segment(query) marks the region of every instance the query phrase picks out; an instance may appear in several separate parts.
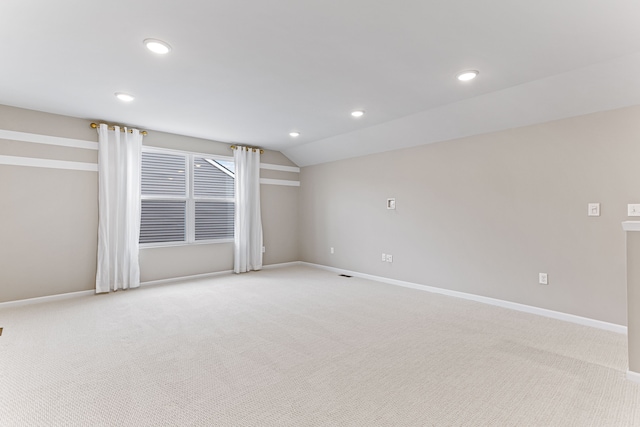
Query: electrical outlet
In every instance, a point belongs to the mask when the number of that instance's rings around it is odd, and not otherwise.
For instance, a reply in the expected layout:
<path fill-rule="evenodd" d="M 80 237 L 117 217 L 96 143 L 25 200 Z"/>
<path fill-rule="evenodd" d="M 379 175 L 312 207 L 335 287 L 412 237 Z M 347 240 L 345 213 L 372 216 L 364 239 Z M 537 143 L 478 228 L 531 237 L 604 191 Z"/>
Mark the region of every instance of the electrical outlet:
<path fill-rule="evenodd" d="M 589 203 L 588 206 L 588 216 L 600 216 L 600 203 Z"/>
<path fill-rule="evenodd" d="M 396 209 L 396 203 L 395 198 L 390 198 L 388 199 L 387 200 L 387 209 L 393 210 Z"/>
<path fill-rule="evenodd" d="M 386 262 L 386 254 L 384 253 L 382 253 L 381 261 L 384 262 Z"/>
<path fill-rule="evenodd" d="M 547 285 L 548 283 L 548 277 L 547 273 L 539 273 L 539 284 Z"/>
<path fill-rule="evenodd" d="M 334 254 L 334 247 L 330 247 L 330 253 L 333 254 Z"/>
<path fill-rule="evenodd" d="M 393 256 L 391 254 L 387 254 L 386 257 L 386 262 L 392 263 L 393 261 Z"/>

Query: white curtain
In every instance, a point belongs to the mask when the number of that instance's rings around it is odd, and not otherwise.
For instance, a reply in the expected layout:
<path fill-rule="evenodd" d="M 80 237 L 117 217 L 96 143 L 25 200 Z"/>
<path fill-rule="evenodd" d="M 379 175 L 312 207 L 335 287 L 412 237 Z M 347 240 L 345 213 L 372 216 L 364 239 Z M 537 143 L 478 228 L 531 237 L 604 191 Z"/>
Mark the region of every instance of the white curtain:
<path fill-rule="evenodd" d="M 260 150 L 238 146 L 234 152 L 235 168 L 235 212 L 234 235 L 235 248 L 234 253 L 234 273 L 240 273 L 262 269 L 262 250 L 263 240 L 260 204 L 260 185 L 259 181 L 260 165 Z"/>
<path fill-rule="evenodd" d="M 109 130 L 107 125 L 101 124 L 98 130 L 99 138 L 98 168 L 99 172 L 99 218 L 98 241 L 98 260 L 96 282 L 96 293 L 101 293 L 138 287 L 140 283 L 140 274 L 138 256 L 139 249 L 141 156 L 142 136 L 136 128 L 132 130 L 125 128 L 123 133 L 117 125 L 114 130 Z"/>

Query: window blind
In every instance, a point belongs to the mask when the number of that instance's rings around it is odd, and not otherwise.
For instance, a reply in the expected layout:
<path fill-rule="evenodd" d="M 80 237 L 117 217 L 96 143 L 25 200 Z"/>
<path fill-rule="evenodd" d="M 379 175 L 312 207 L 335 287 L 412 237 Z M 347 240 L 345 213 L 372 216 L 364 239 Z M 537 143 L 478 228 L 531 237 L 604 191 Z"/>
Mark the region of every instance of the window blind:
<path fill-rule="evenodd" d="M 180 242 L 191 243 L 210 240 L 233 239 L 235 203 L 234 198 L 234 162 L 199 157 L 188 153 L 180 154 L 154 151 L 143 151 L 141 167 L 141 220 L 140 243 L 171 243 Z"/>
<path fill-rule="evenodd" d="M 186 196 L 186 156 L 151 152 L 143 152 L 141 164 L 141 192 L 142 196 L 149 195 L 178 196 Z"/>
<path fill-rule="evenodd" d="M 186 221 L 186 201 L 176 200 L 142 200 L 141 207 L 141 214 L 140 243 L 173 242 L 178 242 L 185 241 Z"/>
<path fill-rule="evenodd" d="M 234 199 L 234 180 L 232 172 L 214 160 L 199 158 L 194 158 L 194 197 L 209 197 Z"/>
<path fill-rule="evenodd" d="M 195 241 L 214 239 L 234 239 L 234 202 L 205 201 L 195 201 Z"/>

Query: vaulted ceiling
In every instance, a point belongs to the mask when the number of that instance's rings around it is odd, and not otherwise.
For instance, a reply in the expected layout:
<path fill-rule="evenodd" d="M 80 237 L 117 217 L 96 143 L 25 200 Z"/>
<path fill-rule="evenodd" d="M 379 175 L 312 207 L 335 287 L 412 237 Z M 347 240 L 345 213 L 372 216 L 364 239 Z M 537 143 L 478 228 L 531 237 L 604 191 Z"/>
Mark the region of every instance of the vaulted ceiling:
<path fill-rule="evenodd" d="M 252 145 L 281 151 L 300 166 L 515 127 L 592 112 L 640 104 L 640 2 L 636 0 L 441 1 L 301 0 L 184 0 L 177 2 L 142 0 L 116 0 L 101 2 L 81 0 L 4 0 L 0 2 L 0 104 L 123 124 L 226 142 Z M 169 54 L 162 56 L 149 52 L 142 43 L 147 38 L 161 39 L 172 46 Z M 468 69 L 480 70 L 479 76 L 471 82 L 458 82 L 455 74 Z M 120 91 L 136 96 L 134 101 L 124 104 L 113 95 Z M 366 115 L 357 119 L 350 116 L 352 110 L 364 110 Z M 289 137 L 291 131 L 301 132 L 297 138 Z"/>

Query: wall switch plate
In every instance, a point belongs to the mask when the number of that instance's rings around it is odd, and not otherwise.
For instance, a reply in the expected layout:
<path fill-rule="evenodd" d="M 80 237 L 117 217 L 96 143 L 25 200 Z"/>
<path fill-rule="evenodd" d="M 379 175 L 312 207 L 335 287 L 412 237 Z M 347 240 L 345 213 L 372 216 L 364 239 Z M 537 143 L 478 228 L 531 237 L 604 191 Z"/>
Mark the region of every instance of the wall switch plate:
<path fill-rule="evenodd" d="M 330 253 L 333 254 L 334 254 L 334 247 L 330 247 Z"/>
<path fill-rule="evenodd" d="M 547 285 L 548 283 L 548 277 L 547 273 L 539 273 L 539 284 Z"/>
<path fill-rule="evenodd" d="M 386 254 L 384 253 L 382 253 L 381 261 L 384 262 L 386 262 Z"/>
<path fill-rule="evenodd" d="M 387 209 L 396 209 L 396 203 L 395 198 L 391 198 L 387 199 Z"/>
<path fill-rule="evenodd" d="M 588 206 L 588 216 L 600 216 L 600 203 L 589 203 Z"/>
<path fill-rule="evenodd" d="M 628 216 L 640 216 L 640 204 L 628 204 Z"/>
<path fill-rule="evenodd" d="M 265 253 L 266 251 L 266 247 L 264 246 L 262 246 L 262 253 Z"/>
<path fill-rule="evenodd" d="M 386 257 L 386 262 L 392 263 L 393 261 L 393 256 L 391 254 L 387 254 Z"/>

